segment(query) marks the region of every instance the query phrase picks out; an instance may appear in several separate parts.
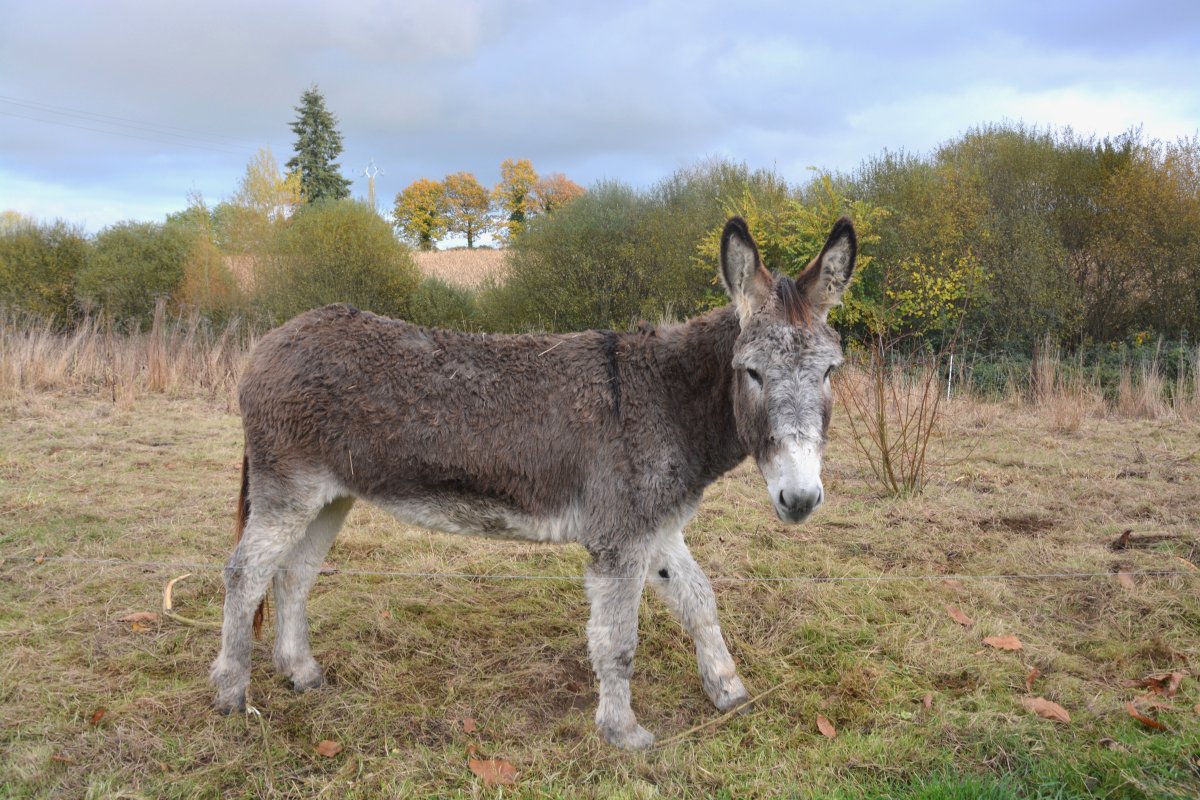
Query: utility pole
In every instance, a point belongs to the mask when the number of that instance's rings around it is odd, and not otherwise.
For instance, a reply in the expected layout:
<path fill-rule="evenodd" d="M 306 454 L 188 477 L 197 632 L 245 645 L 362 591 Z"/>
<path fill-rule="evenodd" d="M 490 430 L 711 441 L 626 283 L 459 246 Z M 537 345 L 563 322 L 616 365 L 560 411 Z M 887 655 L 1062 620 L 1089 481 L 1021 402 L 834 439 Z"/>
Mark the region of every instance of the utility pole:
<path fill-rule="evenodd" d="M 376 167 L 372 158 L 367 168 L 365 168 L 363 173 L 368 179 L 368 202 L 372 209 L 378 212 L 376 205 L 375 182 L 376 176 L 384 173 Z"/>

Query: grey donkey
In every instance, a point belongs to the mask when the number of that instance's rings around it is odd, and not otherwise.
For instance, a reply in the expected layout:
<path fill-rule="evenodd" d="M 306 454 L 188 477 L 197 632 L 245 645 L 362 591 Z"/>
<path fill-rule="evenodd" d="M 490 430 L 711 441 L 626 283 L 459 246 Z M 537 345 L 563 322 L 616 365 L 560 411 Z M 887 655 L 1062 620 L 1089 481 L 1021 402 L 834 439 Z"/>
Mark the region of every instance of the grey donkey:
<path fill-rule="evenodd" d="M 245 435 L 238 543 L 227 566 L 221 649 L 211 671 L 219 711 L 244 710 L 250 674 L 251 637 L 269 582 L 277 605 L 273 664 L 300 692 L 322 685 L 322 672 L 309 647 L 305 603 L 324 558 L 355 499 L 369 500 L 409 523 L 447 532 L 581 544 L 592 557 L 584 581 L 592 612 L 587 626 L 588 651 L 600 688 L 595 720 L 606 741 L 624 748 L 647 748 L 655 739 L 636 719 L 629 703 L 641 593 L 649 582 L 694 639 L 702 687 L 719 710 L 734 709 L 748 701 L 719 626 L 713 589 L 684 542 L 683 532 L 708 485 L 752 454 L 779 519 L 792 524 L 806 519 L 824 499 L 820 470 L 831 407 L 830 373 L 841 361 L 840 337 L 825 321 L 851 279 L 857 242 L 849 219 L 836 222 L 822 251 L 796 280 L 767 272 L 744 220 L 733 217 L 723 230 L 719 270 L 732 303 L 681 324 L 631 332 L 589 331 L 574 334 L 498 336 L 429 329 L 336 304 L 313 310 L 268 333 L 258 344 L 238 389 Z"/>

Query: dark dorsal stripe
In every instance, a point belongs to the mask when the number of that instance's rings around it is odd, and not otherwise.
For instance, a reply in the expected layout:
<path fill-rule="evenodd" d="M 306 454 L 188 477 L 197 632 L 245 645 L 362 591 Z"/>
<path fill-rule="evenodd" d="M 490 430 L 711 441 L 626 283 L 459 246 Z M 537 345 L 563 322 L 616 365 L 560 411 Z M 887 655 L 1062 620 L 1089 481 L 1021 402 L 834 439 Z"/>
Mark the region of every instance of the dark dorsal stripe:
<path fill-rule="evenodd" d="M 618 334 L 613 331 L 603 331 L 603 349 L 606 359 L 609 386 L 613 399 L 613 417 L 619 420 L 621 416 L 621 385 L 617 359 L 618 341 Z"/>

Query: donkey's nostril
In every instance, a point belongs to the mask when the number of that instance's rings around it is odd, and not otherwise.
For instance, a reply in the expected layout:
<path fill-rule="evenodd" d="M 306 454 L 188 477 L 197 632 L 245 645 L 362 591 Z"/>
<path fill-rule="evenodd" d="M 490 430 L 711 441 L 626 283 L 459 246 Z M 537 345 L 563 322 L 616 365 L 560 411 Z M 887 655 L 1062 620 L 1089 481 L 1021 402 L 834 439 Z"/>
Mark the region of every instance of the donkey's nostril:
<path fill-rule="evenodd" d="M 811 491 L 788 492 L 787 490 L 781 490 L 778 497 L 780 516 L 795 521 L 802 519 L 812 512 L 823 500 L 823 489 L 819 487 Z"/>

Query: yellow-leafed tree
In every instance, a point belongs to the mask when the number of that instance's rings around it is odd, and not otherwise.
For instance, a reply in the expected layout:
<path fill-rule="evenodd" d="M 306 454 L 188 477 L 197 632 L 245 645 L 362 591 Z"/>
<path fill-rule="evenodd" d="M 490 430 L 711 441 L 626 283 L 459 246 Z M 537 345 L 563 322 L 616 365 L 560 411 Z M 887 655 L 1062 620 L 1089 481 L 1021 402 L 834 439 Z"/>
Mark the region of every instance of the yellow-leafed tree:
<path fill-rule="evenodd" d="M 396 196 L 393 214 L 393 223 L 403 239 L 424 252 L 435 249 L 436 243 L 449 231 L 446 185 L 423 177 L 412 183 Z"/>
<path fill-rule="evenodd" d="M 489 193 L 470 172 L 459 172 L 446 177 L 443 183 L 444 187 L 445 211 L 447 217 L 449 233 L 465 235 L 468 248 L 473 248 L 479 236 L 492 229 L 493 223 L 489 215 L 491 206 Z"/>

